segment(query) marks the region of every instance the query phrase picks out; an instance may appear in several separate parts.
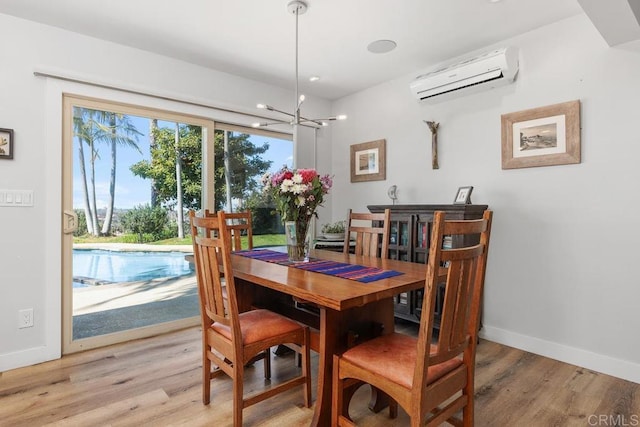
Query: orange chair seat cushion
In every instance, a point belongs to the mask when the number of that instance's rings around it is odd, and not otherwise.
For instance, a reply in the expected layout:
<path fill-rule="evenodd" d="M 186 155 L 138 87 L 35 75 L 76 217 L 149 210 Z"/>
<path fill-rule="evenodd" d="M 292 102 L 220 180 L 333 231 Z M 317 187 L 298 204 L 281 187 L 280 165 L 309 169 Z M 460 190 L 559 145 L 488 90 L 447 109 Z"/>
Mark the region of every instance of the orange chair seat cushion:
<path fill-rule="evenodd" d="M 301 325 L 285 317 L 268 310 L 262 309 L 258 309 L 239 314 L 240 327 L 243 339 L 243 345 L 247 345 L 294 331 L 298 329 L 303 329 Z M 231 331 L 230 327 L 214 321 L 211 328 L 231 341 Z"/>
<path fill-rule="evenodd" d="M 342 359 L 402 386 L 408 389 L 412 388 L 414 369 L 416 363 L 417 339 L 413 337 L 402 334 L 393 333 L 388 335 L 381 336 L 353 347 L 344 353 L 341 357 Z M 427 377 L 428 384 L 433 383 L 462 364 L 462 360 L 457 357 L 429 367 Z M 437 352 L 437 346 L 431 345 L 431 354 Z"/>

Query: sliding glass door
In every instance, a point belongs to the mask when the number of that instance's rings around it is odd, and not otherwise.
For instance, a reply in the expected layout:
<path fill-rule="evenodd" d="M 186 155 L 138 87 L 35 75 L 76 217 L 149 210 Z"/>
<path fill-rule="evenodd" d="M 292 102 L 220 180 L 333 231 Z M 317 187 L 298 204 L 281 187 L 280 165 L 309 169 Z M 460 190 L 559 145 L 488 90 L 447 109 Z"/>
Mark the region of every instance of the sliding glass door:
<path fill-rule="evenodd" d="M 212 208 L 214 190 L 212 175 L 206 172 L 213 169 L 213 122 L 201 118 L 68 95 L 64 99 L 63 172 L 64 235 L 63 240 L 63 352 L 67 353 L 137 338 L 197 324 L 199 313 L 197 288 L 190 260 L 191 244 L 185 215 L 188 209 Z"/>
<path fill-rule="evenodd" d="M 63 352 L 68 353 L 152 335 L 197 324 L 200 320 L 197 287 L 192 264 L 192 250 L 187 213 L 191 209 L 228 210 L 251 210 L 253 215 L 255 246 L 283 245 L 284 239 L 281 223 L 273 213 L 273 204 L 262 192 L 261 177 L 284 166 L 292 167 L 293 145 L 290 135 L 213 122 L 205 118 L 79 96 L 65 95 L 63 113 Z"/>

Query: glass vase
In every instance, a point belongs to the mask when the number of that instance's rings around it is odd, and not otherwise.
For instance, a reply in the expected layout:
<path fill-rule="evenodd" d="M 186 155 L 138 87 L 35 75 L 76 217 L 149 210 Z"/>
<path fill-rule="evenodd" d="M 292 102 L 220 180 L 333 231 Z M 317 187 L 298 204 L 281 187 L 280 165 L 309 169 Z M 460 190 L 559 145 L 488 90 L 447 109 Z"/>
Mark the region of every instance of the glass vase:
<path fill-rule="evenodd" d="M 309 226 L 309 221 L 300 220 L 298 221 L 285 221 L 284 225 L 286 238 L 288 258 L 292 262 L 308 262 L 308 252 L 309 246 L 307 240 L 307 234 Z"/>

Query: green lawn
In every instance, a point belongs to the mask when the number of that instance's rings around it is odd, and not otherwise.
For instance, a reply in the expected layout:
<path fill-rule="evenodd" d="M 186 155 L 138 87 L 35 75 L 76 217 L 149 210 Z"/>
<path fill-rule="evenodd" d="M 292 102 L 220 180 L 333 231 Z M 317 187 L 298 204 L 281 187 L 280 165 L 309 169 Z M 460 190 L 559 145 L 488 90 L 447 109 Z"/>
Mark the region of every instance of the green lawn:
<path fill-rule="evenodd" d="M 254 247 L 267 246 L 280 246 L 285 245 L 285 234 L 270 234 L 268 235 L 253 235 Z M 190 236 L 183 239 L 176 238 L 159 241 L 150 244 L 163 245 L 189 245 L 193 243 Z M 242 247 L 245 248 L 246 246 L 246 237 L 242 237 Z"/>
<path fill-rule="evenodd" d="M 128 234 L 130 235 L 100 237 L 88 236 L 74 237 L 74 243 L 137 243 L 137 236 Z M 253 239 L 255 247 L 266 246 L 281 246 L 285 245 L 285 238 L 284 234 L 270 234 L 268 235 L 254 235 Z M 190 236 L 183 239 L 174 238 L 154 242 L 150 242 L 147 244 L 160 245 L 191 245 L 192 241 Z M 243 238 L 242 246 L 246 248 L 246 238 Z"/>

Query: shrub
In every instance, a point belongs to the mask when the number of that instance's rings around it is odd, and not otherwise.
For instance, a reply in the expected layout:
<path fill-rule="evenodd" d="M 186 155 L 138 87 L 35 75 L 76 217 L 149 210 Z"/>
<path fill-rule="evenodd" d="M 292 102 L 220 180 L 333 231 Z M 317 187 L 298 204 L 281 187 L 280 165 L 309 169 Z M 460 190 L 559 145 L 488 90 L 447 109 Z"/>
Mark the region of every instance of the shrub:
<path fill-rule="evenodd" d="M 86 218 L 84 210 L 80 209 L 75 209 L 75 212 L 77 216 L 77 227 L 73 234 L 75 237 L 79 237 L 84 235 L 88 233 L 87 226 Z"/>
<path fill-rule="evenodd" d="M 168 222 L 168 215 L 166 210 L 161 207 L 152 207 L 148 205 L 140 205 L 135 207 L 124 214 L 121 219 L 122 225 L 125 231 L 138 235 L 138 243 L 143 243 L 150 240 L 145 238 L 145 234 L 150 234 L 154 240 L 163 236 L 164 229 Z"/>

